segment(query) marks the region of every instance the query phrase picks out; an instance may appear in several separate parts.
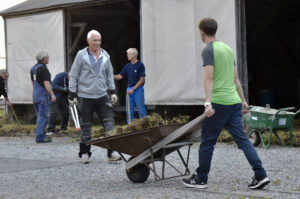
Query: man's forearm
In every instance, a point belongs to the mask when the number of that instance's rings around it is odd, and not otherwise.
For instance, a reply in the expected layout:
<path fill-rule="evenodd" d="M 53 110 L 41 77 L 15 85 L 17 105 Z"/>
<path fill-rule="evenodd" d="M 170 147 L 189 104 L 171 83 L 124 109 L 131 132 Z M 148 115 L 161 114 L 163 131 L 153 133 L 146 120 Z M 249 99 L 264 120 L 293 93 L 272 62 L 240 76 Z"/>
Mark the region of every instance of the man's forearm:
<path fill-rule="evenodd" d="M 144 78 L 141 78 L 138 82 L 133 88 L 135 90 L 139 88 L 144 82 L 145 81 Z"/>
<path fill-rule="evenodd" d="M 114 79 L 117 80 L 121 80 L 122 78 L 122 77 L 119 73 L 118 75 L 114 75 Z"/>
<path fill-rule="evenodd" d="M 236 88 L 239 95 L 242 101 L 246 101 L 244 97 L 243 90 L 240 82 L 238 78 L 236 78 L 234 82 L 235 82 Z"/>
<path fill-rule="evenodd" d="M 213 80 L 211 79 L 205 79 L 204 81 L 204 85 L 205 89 L 206 97 L 205 101 L 207 102 L 211 102 L 211 98 L 213 87 Z"/>
<path fill-rule="evenodd" d="M 49 81 L 44 81 L 44 84 L 45 88 L 50 95 L 53 96 L 54 95 L 51 85 Z"/>

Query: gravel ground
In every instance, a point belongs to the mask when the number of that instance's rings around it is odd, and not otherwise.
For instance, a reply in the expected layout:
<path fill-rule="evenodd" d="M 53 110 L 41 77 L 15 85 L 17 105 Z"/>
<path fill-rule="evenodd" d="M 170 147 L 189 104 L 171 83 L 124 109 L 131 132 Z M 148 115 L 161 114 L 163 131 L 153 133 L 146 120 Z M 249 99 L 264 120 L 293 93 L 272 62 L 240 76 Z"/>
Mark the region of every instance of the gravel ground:
<path fill-rule="evenodd" d="M 300 198 L 300 148 L 287 148 L 272 145 L 270 149 L 257 148 L 259 154 L 272 182 L 263 190 L 249 190 L 247 186 L 253 174 L 242 152 L 234 145 L 220 144 L 216 145 L 207 189 L 201 190 L 184 187 L 181 182 L 181 177 L 156 182 L 152 173 L 144 184 L 135 184 L 129 181 L 126 175 L 124 161 L 112 164 L 107 162 L 105 149 L 93 146 L 92 150 L 93 154 L 91 163 L 87 165 L 80 164 L 77 156 L 78 144 L 72 138 L 54 138 L 52 143 L 42 144 L 36 144 L 33 138 L 25 137 L 10 138 L 6 137 L 0 137 L 0 199 L 35 199 L 39 198 L 84 199 L 100 198 L 105 199 L 115 198 L 130 199 L 160 199 L 183 198 L 203 198 L 207 199 L 226 198 L 296 198 Z M 197 166 L 197 156 L 199 144 L 195 143 L 191 151 L 190 170 L 194 171 Z M 168 160 L 181 168 L 178 156 L 174 153 L 167 156 Z M 172 168 L 167 168 L 167 175 L 176 175 Z M 182 153 L 186 154 L 188 148 L 183 148 Z"/>

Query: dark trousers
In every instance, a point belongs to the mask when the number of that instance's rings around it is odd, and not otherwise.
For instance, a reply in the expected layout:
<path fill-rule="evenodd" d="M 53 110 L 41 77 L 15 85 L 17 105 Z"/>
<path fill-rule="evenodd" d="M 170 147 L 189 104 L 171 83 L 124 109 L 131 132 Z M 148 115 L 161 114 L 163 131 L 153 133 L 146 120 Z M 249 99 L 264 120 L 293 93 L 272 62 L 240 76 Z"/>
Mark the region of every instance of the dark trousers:
<path fill-rule="evenodd" d="M 83 98 L 79 98 L 79 102 L 80 122 L 81 127 L 80 134 L 80 143 L 85 143 L 91 140 L 91 129 L 94 111 L 97 114 L 104 127 L 105 132 L 108 132 L 113 130 L 115 123 L 114 118 L 114 114 L 110 100 L 109 96 L 107 95 L 106 95 L 102 97 L 97 99 Z"/>
<path fill-rule="evenodd" d="M 48 132 L 55 132 L 56 121 L 57 113 L 59 110 L 61 118 L 60 119 L 61 129 L 67 129 L 67 127 L 69 119 L 69 106 L 67 96 L 61 96 L 56 102 L 52 102 L 51 106 L 50 107 L 50 119 L 48 128 Z"/>
<path fill-rule="evenodd" d="M 196 171 L 198 178 L 202 181 L 207 182 L 208 174 L 210 170 L 212 157 L 215 145 L 220 134 L 223 128 L 229 131 L 237 145 L 239 149 L 243 151 L 255 174 L 255 176 L 266 176 L 266 172 L 262 166 L 262 163 L 253 145 L 248 139 L 247 133 L 243 132 L 242 119 L 242 104 L 227 105 L 223 105 L 212 103 L 212 105 L 215 110 L 215 114 L 211 117 L 205 119 L 202 123 L 202 127 L 201 144 L 199 150 L 199 166 Z M 232 162 L 232 168 L 234 168 L 234 162 Z"/>

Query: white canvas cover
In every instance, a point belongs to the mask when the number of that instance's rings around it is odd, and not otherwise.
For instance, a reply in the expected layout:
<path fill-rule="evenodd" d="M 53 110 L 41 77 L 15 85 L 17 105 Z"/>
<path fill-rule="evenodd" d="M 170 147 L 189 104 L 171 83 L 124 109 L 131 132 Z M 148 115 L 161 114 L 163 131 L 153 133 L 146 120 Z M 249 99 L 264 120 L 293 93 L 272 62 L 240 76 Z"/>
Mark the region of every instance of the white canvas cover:
<path fill-rule="evenodd" d="M 205 100 L 205 94 L 203 84 L 203 71 L 201 53 L 203 49 L 206 45 L 201 41 L 198 26 L 200 19 L 207 17 L 212 17 L 216 19 L 219 25 L 217 33 L 217 39 L 223 41 L 229 45 L 235 53 L 236 49 L 235 9 L 235 0 L 179 0 L 143 0 L 141 3 L 141 37 L 142 61 L 144 62 L 146 70 L 145 96 L 146 104 L 151 105 L 196 105 L 203 104 Z"/>
<path fill-rule="evenodd" d="M 13 103 L 32 103 L 32 86 L 30 76 L 30 69 L 36 62 L 35 56 L 39 51 L 44 50 L 48 51 L 50 57 L 48 67 L 53 79 L 58 72 L 64 71 L 65 65 L 65 54 L 64 45 L 65 47 L 64 34 L 63 11 L 61 10 L 41 14 L 27 15 L 25 16 L 6 18 L 7 50 L 7 67 L 10 74 L 8 81 L 8 96 Z"/>

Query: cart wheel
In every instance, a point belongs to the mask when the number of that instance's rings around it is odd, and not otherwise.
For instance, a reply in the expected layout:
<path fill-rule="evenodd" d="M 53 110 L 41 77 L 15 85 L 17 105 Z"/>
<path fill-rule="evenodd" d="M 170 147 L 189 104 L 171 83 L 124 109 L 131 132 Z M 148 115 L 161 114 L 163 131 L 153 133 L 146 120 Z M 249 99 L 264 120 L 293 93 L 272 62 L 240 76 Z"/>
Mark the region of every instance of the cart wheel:
<path fill-rule="evenodd" d="M 259 134 L 260 133 L 256 130 L 251 130 L 248 134 L 249 139 L 250 141 L 255 147 L 259 145 L 261 141 Z"/>
<path fill-rule="evenodd" d="M 150 173 L 150 169 L 144 164 L 139 164 L 135 166 L 128 170 L 126 170 L 126 173 L 130 181 L 132 181 L 134 183 L 141 183 L 145 182 L 148 178 Z M 133 159 L 133 157 L 132 156 L 129 160 Z"/>

